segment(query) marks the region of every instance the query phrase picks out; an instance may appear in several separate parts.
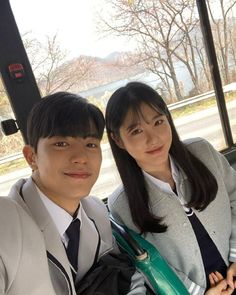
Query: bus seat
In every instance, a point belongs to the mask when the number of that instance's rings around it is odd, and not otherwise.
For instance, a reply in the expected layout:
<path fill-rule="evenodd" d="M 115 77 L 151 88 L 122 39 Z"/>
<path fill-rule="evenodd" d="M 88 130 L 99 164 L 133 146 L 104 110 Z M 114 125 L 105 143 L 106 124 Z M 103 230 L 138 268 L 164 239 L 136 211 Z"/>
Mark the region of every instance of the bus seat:
<path fill-rule="evenodd" d="M 224 153 L 224 155 L 228 161 L 231 166 L 236 170 L 236 148 L 232 149 L 231 150 Z"/>
<path fill-rule="evenodd" d="M 154 293 L 160 295 L 188 295 L 189 293 L 186 288 L 182 282 L 175 273 L 168 265 L 167 263 L 154 246 L 138 234 L 124 226 L 119 225 L 110 215 L 110 218 L 113 234 L 116 239 L 117 243 L 121 249 L 125 251 L 131 257 L 134 262 L 136 267 L 141 271 L 146 278 L 149 286 L 153 289 Z"/>

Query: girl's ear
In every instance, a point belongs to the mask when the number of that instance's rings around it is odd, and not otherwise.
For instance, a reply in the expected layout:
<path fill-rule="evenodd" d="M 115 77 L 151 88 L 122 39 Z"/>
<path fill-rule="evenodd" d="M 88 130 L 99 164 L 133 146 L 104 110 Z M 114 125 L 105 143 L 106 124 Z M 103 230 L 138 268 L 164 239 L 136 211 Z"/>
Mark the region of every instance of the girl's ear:
<path fill-rule="evenodd" d="M 31 168 L 33 171 L 37 169 L 36 156 L 36 152 L 35 154 L 34 148 L 29 145 L 25 145 L 23 149 L 23 154 L 28 164 Z"/>
<path fill-rule="evenodd" d="M 116 135 L 112 132 L 111 131 L 110 135 L 113 140 L 119 148 L 124 149 L 125 149 L 123 142 L 120 137 Z"/>

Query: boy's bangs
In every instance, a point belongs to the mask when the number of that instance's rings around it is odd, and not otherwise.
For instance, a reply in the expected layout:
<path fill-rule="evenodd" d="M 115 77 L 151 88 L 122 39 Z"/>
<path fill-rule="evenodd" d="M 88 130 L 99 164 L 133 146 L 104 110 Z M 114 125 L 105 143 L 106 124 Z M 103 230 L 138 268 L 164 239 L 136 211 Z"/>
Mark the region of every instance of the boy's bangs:
<path fill-rule="evenodd" d="M 74 110 L 75 111 L 68 112 L 67 114 L 63 113 L 57 115 L 51 122 L 50 129 L 46 128 L 46 129 L 51 130 L 47 137 L 58 136 L 63 136 L 80 137 L 84 138 L 89 137 L 93 137 L 101 139 L 103 134 L 104 124 L 102 121 L 102 118 L 99 118 L 85 110 L 79 112 Z"/>
<path fill-rule="evenodd" d="M 84 138 L 89 137 L 101 138 L 100 137 L 98 130 L 95 126 L 95 125 L 92 121 L 87 119 L 87 121 L 82 124 L 83 123 L 80 124 L 77 120 L 74 124 L 71 120 L 66 122 L 66 120 L 60 127 L 57 123 L 56 128 L 53 128 L 48 137 L 57 136 L 80 137 Z"/>

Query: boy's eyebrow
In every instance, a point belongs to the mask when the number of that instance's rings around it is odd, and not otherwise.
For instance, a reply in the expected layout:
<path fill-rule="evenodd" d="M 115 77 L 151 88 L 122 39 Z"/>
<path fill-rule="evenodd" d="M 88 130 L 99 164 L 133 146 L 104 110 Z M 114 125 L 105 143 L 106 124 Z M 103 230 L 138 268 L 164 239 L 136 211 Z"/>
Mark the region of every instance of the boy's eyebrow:
<path fill-rule="evenodd" d="M 97 138 L 99 137 L 99 134 L 94 132 L 94 133 L 81 134 L 80 136 L 80 134 L 76 135 L 55 135 L 48 137 L 51 138 L 66 138 L 64 139 L 69 138 L 75 138 L 77 137 L 86 138 L 90 137 Z"/>
<path fill-rule="evenodd" d="M 47 137 L 50 139 L 55 139 L 66 138 L 70 136 L 60 135 L 54 135 Z"/>
<path fill-rule="evenodd" d="M 98 139 L 99 137 L 100 136 L 96 133 L 90 133 L 92 134 L 87 134 L 82 137 L 85 138 L 89 138 L 89 137 Z"/>

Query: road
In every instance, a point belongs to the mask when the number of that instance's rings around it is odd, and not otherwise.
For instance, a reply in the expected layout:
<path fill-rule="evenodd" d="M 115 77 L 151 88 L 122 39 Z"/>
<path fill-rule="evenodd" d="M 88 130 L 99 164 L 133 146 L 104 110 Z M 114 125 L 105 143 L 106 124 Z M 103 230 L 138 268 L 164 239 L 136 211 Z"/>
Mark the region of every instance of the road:
<path fill-rule="evenodd" d="M 216 149 L 220 150 L 226 147 L 225 143 L 222 129 L 218 112 L 216 105 L 215 107 L 210 108 L 197 113 L 180 118 L 175 120 L 175 125 L 179 134 L 181 139 L 185 139 L 195 137 L 202 137 L 206 139 L 212 143 Z M 234 141 L 236 141 L 236 100 L 230 102 L 227 104 L 232 132 L 233 133 Z"/>
<path fill-rule="evenodd" d="M 190 115 L 175 120 L 175 124 L 181 139 L 196 137 L 203 137 L 208 140 L 214 145 L 216 149 L 223 149 L 225 145 L 219 117 L 216 106 L 212 108 Z M 115 188 L 119 186 L 120 181 L 111 152 L 108 144 L 104 144 L 102 147 L 103 153 L 103 162 L 98 180 L 90 194 L 103 198 L 107 197 Z M 8 194 L 10 187 L 20 178 L 29 176 L 31 172 L 29 168 L 25 168 L 0 177 L 0 195 L 4 196 Z M 234 137 L 234 141 L 236 141 L 236 101 L 233 101 L 228 104 L 231 126 Z"/>

